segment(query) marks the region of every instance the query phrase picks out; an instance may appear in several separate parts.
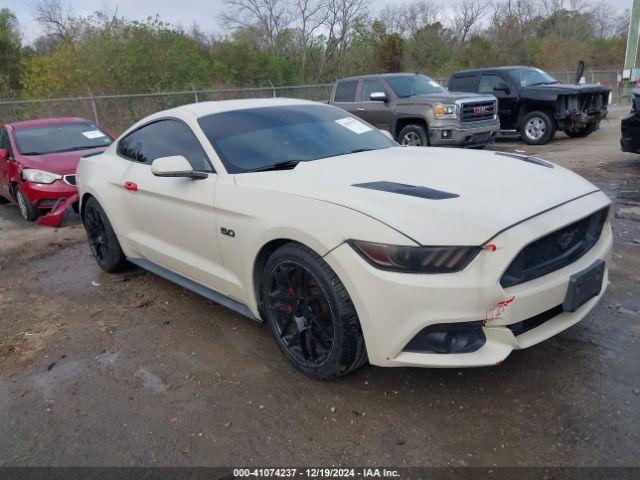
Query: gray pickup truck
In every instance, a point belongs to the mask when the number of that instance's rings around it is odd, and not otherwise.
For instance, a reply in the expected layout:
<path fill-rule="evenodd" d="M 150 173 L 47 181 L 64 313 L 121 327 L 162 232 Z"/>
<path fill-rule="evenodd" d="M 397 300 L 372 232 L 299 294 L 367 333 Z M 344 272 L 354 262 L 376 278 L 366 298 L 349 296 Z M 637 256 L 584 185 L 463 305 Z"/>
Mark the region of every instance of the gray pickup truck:
<path fill-rule="evenodd" d="M 496 135 L 500 128 L 497 107 L 497 100 L 494 96 L 463 93 L 452 93 L 425 75 L 417 74 L 398 73 L 352 77 L 338 80 L 334 85 L 329 103 L 348 111 L 380 129 L 389 131 L 396 140 L 403 145 L 422 146 L 450 146 L 474 148 L 481 148 L 494 142 Z"/>

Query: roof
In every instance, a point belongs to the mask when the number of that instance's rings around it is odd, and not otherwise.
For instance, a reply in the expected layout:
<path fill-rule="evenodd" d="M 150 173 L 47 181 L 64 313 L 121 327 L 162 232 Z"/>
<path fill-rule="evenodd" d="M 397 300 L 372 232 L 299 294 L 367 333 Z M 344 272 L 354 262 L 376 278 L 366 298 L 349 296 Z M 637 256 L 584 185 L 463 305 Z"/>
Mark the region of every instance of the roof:
<path fill-rule="evenodd" d="M 526 68 L 538 68 L 533 66 L 521 65 L 515 65 L 511 66 L 487 67 L 466 70 L 456 71 L 453 75 L 463 74 L 476 73 L 487 71 L 501 71 L 517 69 Z"/>
<path fill-rule="evenodd" d="M 373 74 L 354 76 L 336 79 L 336 81 L 354 80 L 366 79 L 385 78 L 403 76 L 412 76 L 417 75 L 417 73 L 411 72 L 398 72 L 396 73 L 389 73 Z"/>
<path fill-rule="evenodd" d="M 60 117 L 56 118 L 52 118 L 29 120 L 26 121 L 10 122 L 6 124 L 11 126 L 17 130 L 34 128 L 53 125 L 71 124 L 78 123 L 93 123 L 88 120 L 82 118 L 76 117 Z"/>
<path fill-rule="evenodd" d="M 246 99 L 202 102 L 184 105 L 172 109 L 159 112 L 153 116 L 169 116 L 173 113 L 180 112 L 188 112 L 197 117 L 234 110 L 278 106 L 314 104 L 321 104 L 323 103 L 306 100 L 283 98 L 253 98 L 251 99 Z"/>

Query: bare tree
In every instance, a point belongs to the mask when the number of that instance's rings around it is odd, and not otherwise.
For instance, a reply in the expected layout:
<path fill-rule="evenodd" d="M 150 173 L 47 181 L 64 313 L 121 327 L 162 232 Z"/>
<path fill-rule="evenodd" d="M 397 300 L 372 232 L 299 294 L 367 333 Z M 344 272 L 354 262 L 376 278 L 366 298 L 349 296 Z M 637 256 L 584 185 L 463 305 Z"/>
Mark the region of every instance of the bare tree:
<path fill-rule="evenodd" d="M 327 65 L 330 60 L 334 60 L 339 71 L 343 56 L 352 38 L 354 32 L 354 28 L 357 22 L 362 20 L 364 16 L 364 11 L 367 4 L 366 0 L 325 0 L 326 16 L 324 26 L 328 33 L 327 39 L 323 56 L 318 73 L 318 79 L 323 78 Z"/>
<path fill-rule="evenodd" d="M 301 69 L 303 76 L 306 72 L 307 54 L 315 36 L 319 29 L 323 27 L 329 15 L 328 10 L 322 2 L 318 0 L 295 0 L 295 4 L 293 8 L 294 13 L 297 18 L 298 27 L 297 32 L 301 54 Z"/>
<path fill-rule="evenodd" d="M 223 0 L 228 10 L 221 15 L 221 19 L 224 25 L 228 29 L 253 29 L 258 28 L 263 33 L 267 47 L 272 51 L 276 51 L 278 46 L 278 36 L 291 24 L 290 6 L 286 0 Z"/>
<path fill-rule="evenodd" d="M 452 28 L 456 41 L 463 44 L 471 35 L 478 26 L 488 11 L 488 7 L 487 3 L 480 0 L 463 0 L 455 6 L 453 10 Z"/>
<path fill-rule="evenodd" d="M 35 6 L 34 17 L 37 22 L 41 25 L 45 34 L 58 40 L 65 39 L 70 39 L 74 37 L 76 33 L 76 27 L 74 19 L 69 9 L 64 6 L 60 0 L 39 0 Z"/>
<path fill-rule="evenodd" d="M 384 25 L 389 33 L 397 33 L 403 36 L 415 34 L 419 30 L 440 20 L 440 8 L 435 5 L 428 0 L 415 0 L 411 2 L 403 4 L 388 4 L 380 11 L 379 18 Z"/>

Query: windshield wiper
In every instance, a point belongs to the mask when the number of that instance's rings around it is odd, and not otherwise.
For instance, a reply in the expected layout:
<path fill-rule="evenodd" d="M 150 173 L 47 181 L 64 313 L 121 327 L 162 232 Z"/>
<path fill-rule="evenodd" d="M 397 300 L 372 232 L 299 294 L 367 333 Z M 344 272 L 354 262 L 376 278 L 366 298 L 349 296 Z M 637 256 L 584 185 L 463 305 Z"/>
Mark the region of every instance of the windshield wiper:
<path fill-rule="evenodd" d="M 348 152 L 348 153 L 352 154 L 364 152 L 370 151 L 377 150 L 376 148 L 357 148 L 359 149 L 354 149 Z"/>
<path fill-rule="evenodd" d="M 301 162 L 298 160 L 288 160 L 284 161 L 248 170 L 245 172 L 257 172 L 279 170 L 288 170 L 293 169 Z"/>
<path fill-rule="evenodd" d="M 48 152 L 37 152 L 33 151 L 35 152 L 20 152 L 22 155 L 33 156 L 46 154 Z"/>
<path fill-rule="evenodd" d="M 76 147 L 73 147 L 65 149 L 54 151 L 48 153 L 58 153 L 74 151 L 82 150 L 86 150 L 96 148 L 100 148 L 100 146 L 80 146 Z"/>

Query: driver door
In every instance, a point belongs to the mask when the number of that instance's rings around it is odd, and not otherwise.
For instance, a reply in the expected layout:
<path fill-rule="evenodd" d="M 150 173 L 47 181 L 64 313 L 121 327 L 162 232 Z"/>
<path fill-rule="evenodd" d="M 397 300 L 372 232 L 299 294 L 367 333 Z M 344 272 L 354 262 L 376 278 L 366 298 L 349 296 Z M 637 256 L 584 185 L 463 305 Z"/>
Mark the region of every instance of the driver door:
<path fill-rule="evenodd" d="M 121 179 L 122 187 L 122 203 L 125 217 L 124 230 L 128 241 L 141 257 L 200 284 L 221 292 L 225 291 L 224 270 L 218 242 L 216 213 L 214 201 L 217 177 L 207 156 L 199 141 L 186 123 L 175 119 L 164 119 L 145 125 L 121 140 L 118 146 L 118 153 L 132 161 Z M 195 179 L 180 177 L 157 177 L 152 174 L 151 165 L 154 159 L 181 154 L 188 160 L 194 170 L 208 172 L 207 178 Z"/>

